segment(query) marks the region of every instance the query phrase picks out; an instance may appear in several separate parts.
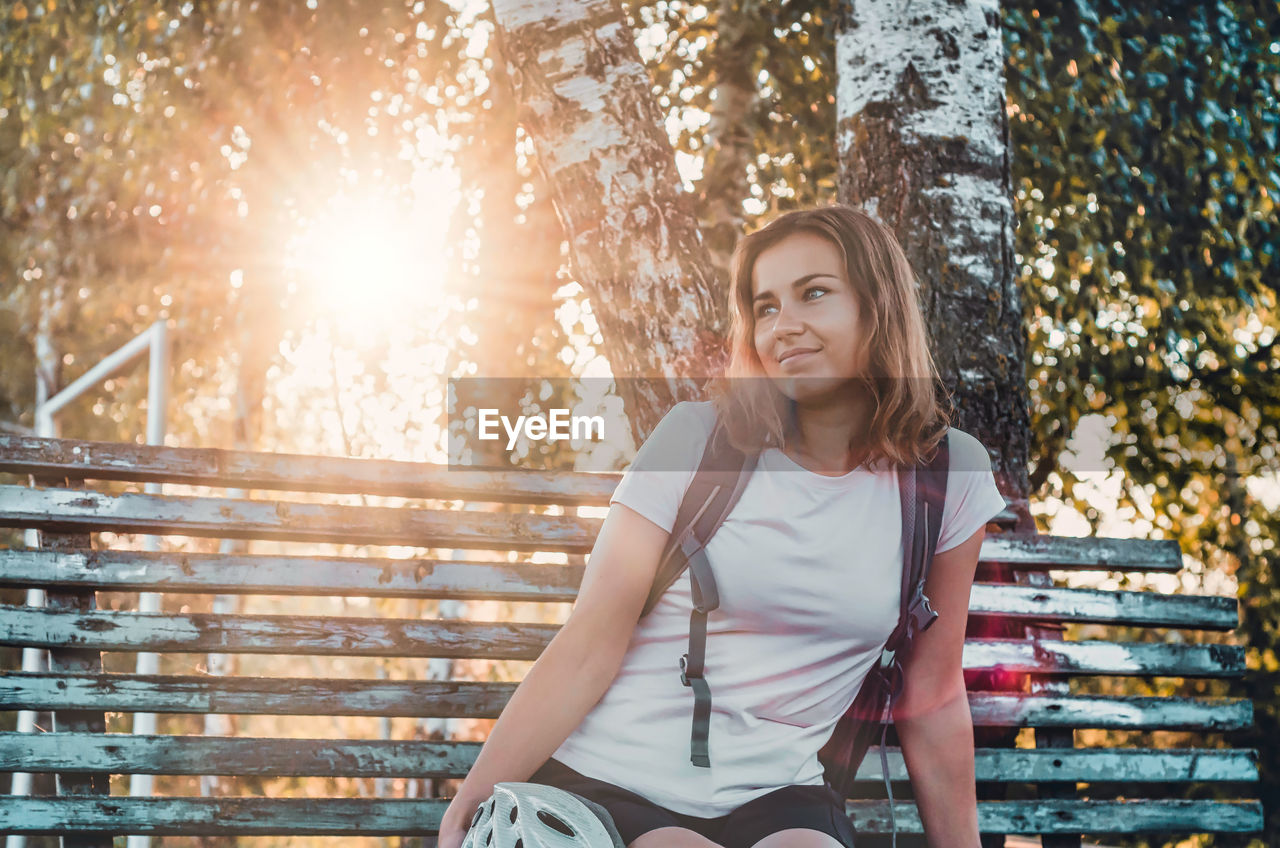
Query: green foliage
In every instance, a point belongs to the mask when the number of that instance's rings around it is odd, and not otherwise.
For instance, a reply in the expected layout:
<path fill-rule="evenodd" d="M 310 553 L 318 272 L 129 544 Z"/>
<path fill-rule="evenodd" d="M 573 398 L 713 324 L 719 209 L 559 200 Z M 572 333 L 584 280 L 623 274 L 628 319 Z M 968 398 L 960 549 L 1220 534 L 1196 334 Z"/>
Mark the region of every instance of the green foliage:
<path fill-rule="evenodd" d="M 833 12 L 829 2 L 770 3 L 741 0 L 731 5 L 735 26 L 744 28 L 754 49 L 746 57 L 723 50 L 716 37 L 724 4 L 695 5 L 649 0 L 631 0 L 624 4 L 637 28 L 662 24 L 670 33 L 648 66 L 660 105 L 684 124 L 673 137 L 674 149 L 695 156 L 710 155 L 699 113 L 716 109 L 712 93 L 718 81 L 740 64 L 745 64 L 756 85 L 758 97 L 739 123 L 749 134 L 751 149 L 747 171 L 748 198 L 742 198 L 753 230 L 756 221 L 783 211 L 834 201 L 836 187 Z"/>
<path fill-rule="evenodd" d="M 1235 454 L 1245 475 L 1273 468 L 1280 384 L 1270 377 L 1274 367 L 1277 228 L 1274 203 L 1280 184 L 1276 161 L 1278 55 L 1268 48 L 1280 20 L 1275 4 L 1191 5 L 1178 18 L 1123 4 L 1061 5 L 1059 17 L 1038 14 L 1030 2 L 1006 7 L 1011 126 L 1020 225 L 1018 244 L 1029 311 L 1030 381 L 1037 406 L 1036 435 L 1044 457 L 1036 480 L 1043 483 L 1081 414 L 1112 415 L 1123 442 L 1111 454 L 1136 485 L 1154 484 L 1177 498 L 1193 474 L 1221 474 L 1228 452 Z M 1045 258 L 1053 264 L 1048 277 L 1035 267 Z"/>

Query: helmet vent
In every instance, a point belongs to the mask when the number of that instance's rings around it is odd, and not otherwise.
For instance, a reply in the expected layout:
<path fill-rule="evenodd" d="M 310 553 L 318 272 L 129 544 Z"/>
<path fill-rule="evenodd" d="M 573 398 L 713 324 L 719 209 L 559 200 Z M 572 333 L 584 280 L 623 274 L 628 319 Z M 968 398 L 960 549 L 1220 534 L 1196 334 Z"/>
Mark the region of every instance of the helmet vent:
<path fill-rule="evenodd" d="M 544 810 L 537 810 L 537 816 L 543 823 L 566 836 L 571 837 L 576 836 L 575 832 L 566 822 L 554 815 Z"/>
<path fill-rule="evenodd" d="M 479 805 L 474 814 L 471 822 L 471 826 L 474 827 L 484 813 L 484 805 Z"/>
<path fill-rule="evenodd" d="M 514 824 L 516 822 L 518 814 L 518 809 L 514 804 L 510 810 L 509 815 L 509 819 L 510 823 Z"/>

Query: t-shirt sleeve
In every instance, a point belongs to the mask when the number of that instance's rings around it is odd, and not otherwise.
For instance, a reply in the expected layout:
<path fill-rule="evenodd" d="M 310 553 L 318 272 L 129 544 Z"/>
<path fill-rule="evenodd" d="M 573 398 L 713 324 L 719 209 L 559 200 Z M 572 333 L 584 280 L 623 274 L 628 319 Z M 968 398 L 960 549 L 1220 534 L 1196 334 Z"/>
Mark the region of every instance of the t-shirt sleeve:
<path fill-rule="evenodd" d="M 950 457 L 946 496 L 936 553 L 942 553 L 961 544 L 1004 509 L 1006 504 L 997 487 L 991 468 L 990 458 L 984 446 L 971 434 L 952 428 L 949 441 Z"/>
<path fill-rule="evenodd" d="M 673 526 L 683 496 L 699 465 L 706 441 L 714 424 L 714 412 L 710 402 L 695 402 L 683 401 L 671 408 L 645 440 L 610 498 L 610 503 L 622 503 L 669 533 Z"/>

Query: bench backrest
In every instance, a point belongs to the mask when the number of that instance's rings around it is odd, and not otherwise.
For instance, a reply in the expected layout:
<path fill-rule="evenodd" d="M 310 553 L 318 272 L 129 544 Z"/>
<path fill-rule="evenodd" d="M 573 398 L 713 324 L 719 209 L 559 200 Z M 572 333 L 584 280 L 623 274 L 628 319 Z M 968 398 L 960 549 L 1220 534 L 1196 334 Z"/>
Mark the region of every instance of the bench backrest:
<path fill-rule="evenodd" d="M 0 771 L 57 774 L 59 797 L 0 797 L 0 832 L 90 834 L 84 844 L 110 844 L 109 834 L 421 834 L 434 832 L 452 785 L 473 763 L 485 723 L 465 725 L 466 741 L 441 738 L 443 719 L 493 719 L 503 709 L 521 669 L 503 663 L 534 660 L 562 623 L 619 474 L 459 470 L 416 463 L 159 447 L 0 435 L 0 471 L 33 476 L 38 486 L 0 485 L 0 526 L 41 530 L 39 548 L 0 550 L 0 587 L 44 589 L 45 607 L 0 606 L 0 644 L 48 649 L 49 669 L 0 675 L 0 711 L 51 711 L 53 721 L 34 734 L 0 733 Z M 993 534 L 984 543 L 964 656 L 975 730 L 980 827 L 984 833 L 1040 833 L 1046 845 L 1079 844 L 1080 834 L 1259 832 L 1263 813 L 1255 791 L 1231 791 L 1258 781 L 1257 754 L 1203 736 L 1252 726 L 1252 704 L 1221 689 L 1245 671 L 1243 648 L 1230 642 L 1238 617 L 1235 598 L 1056 587 L 1049 571 L 1174 572 L 1183 566 L 1176 542 Z M 344 797 L 122 797 L 123 786 L 107 797 L 109 774 L 234 775 L 242 788 L 285 776 L 376 779 L 374 797 L 351 797 L 365 783 L 331 783 Z M 860 835 L 889 832 L 876 750 L 864 760 L 849 810 Z M 1216 696 L 1135 694 L 1129 685 L 1154 677 L 1217 680 Z M 1179 732 L 1177 747 L 1100 747 L 1099 731 Z M 263 491 L 260 498 L 125 492 L 129 482 Z M 237 736 L 202 737 L 192 717 L 212 713 L 246 717 Z M 184 537 L 166 551 L 124 550 L 107 532 Z M 129 728 L 124 714 L 169 713 L 169 734 L 104 733 Z M 138 592 L 183 596 L 158 615 L 136 612 Z M 239 675 L 206 674 L 204 655 L 241 655 Z M 253 552 L 220 551 L 200 539 L 267 540 Z M 236 614 L 189 611 L 230 594 L 246 602 Z M 161 673 L 139 675 L 131 663 L 138 652 L 161 653 Z M 899 830 L 921 831 L 913 804 L 895 804 Z M 906 766 L 891 737 L 890 778 L 906 782 Z M 334 495 L 387 498 L 383 506 L 334 503 Z M 1198 633 L 1201 642 L 1159 636 L 1164 629 Z M 450 617 L 460 600 L 471 604 L 467 620 Z M 368 550 L 330 552 L 329 544 L 368 546 Z"/>

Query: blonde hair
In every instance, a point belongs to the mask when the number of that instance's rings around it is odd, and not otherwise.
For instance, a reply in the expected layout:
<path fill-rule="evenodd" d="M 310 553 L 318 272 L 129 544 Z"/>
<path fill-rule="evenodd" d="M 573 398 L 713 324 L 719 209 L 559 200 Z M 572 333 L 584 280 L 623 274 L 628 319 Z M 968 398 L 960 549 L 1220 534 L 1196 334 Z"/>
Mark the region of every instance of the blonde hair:
<path fill-rule="evenodd" d="M 731 443 L 740 450 L 757 450 L 768 445 L 782 446 L 788 430 L 794 423 L 795 404 L 766 377 L 754 343 L 755 319 L 752 301 L 752 280 L 756 260 L 762 252 L 794 233 L 809 232 L 825 237 L 840 249 L 862 318 L 864 372 L 850 380 L 850 391 L 871 403 L 868 424 L 858 445 L 849 445 L 866 451 L 867 464 L 913 465 L 926 461 L 948 428 L 950 416 L 940 385 L 917 295 L 915 277 L 906 256 L 891 230 L 861 210 L 843 204 L 828 207 L 790 211 L 738 241 L 731 263 L 729 363 L 714 400 Z"/>

